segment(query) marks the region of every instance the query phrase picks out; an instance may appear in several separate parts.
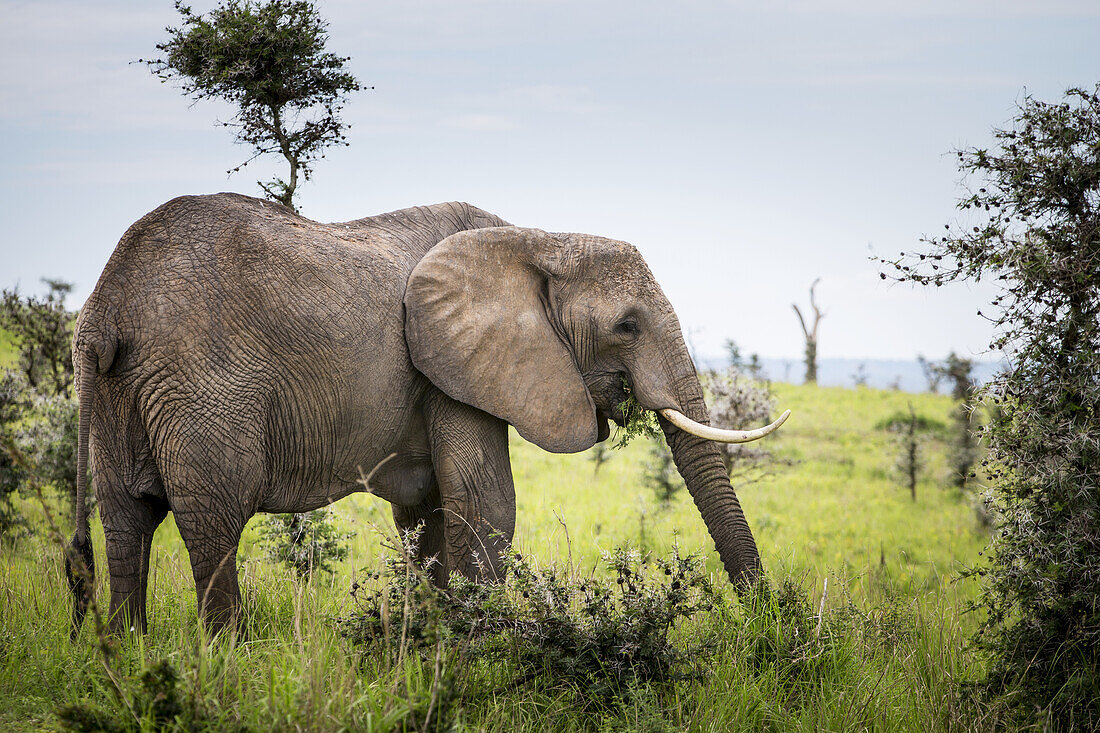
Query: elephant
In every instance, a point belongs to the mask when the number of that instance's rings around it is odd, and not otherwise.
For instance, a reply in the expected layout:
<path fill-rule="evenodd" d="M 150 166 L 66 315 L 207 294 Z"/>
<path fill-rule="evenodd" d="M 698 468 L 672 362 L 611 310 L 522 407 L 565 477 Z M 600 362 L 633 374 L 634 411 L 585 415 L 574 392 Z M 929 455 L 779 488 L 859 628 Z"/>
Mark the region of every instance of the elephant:
<path fill-rule="evenodd" d="M 724 431 L 708 426 L 708 408 L 674 311 L 636 248 L 626 243 L 584 234 L 560 234 L 518 227 L 467 203 L 442 203 L 333 224 L 316 223 L 279 204 L 230 193 L 173 198 L 127 229 L 78 317 L 73 346 L 79 407 L 77 529 L 67 552 L 75 636 L 89 604 L 92 553 L 85 499 L 87 476 L 91 476 L 106 538 L 112 628 L 145 630 L 150 540 L 170 509 L 191 561 L 201 619 L 213 631 L 240 623 L 236 553 L 244 525 L 256 512 L 306 512 L 362 490 L 360 467 L 376 466 L 369 489 L 389 502 L 398 529 L 422 528 L 417 558 L 441 587 L 453 571 L 486 583 L 499 577 L 516 522 L 507 428 L 549 452 L 579 452 L 608 437 L 610 420 L 623 425 L 628 390 L 642 407 L 658 411 L 660 427 L 733 583 L 747 585 L 761 574 L 760 554 L 713 441 L 761 438 L 785 419 L 757 431 Z"/>

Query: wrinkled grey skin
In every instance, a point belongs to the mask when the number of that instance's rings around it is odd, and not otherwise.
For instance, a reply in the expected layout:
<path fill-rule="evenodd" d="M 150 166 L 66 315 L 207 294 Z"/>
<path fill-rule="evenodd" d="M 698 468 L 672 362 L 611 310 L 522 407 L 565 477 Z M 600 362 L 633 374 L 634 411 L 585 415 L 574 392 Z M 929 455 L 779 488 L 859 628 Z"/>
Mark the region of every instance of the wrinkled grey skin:
<path fill-rule="evenodd" d="M 507 443 L 507 424 L 548 451 L 578 452 L 607 437 L 626 379 L 645 408 L 674 408 L 701 423 L 709 421 L 702 391 L 673 311 L 638 252 L 629 244 L 590 236 L 514 228 L 494 215 L 460 202 L 419 207 L 340 224 L 318 224 L 277 205 L 234 194 L 175 198 L 138 221 L 124 234 L 78 320 L 74 351 L 81 411 L 81 461 L 90 439 L 92 474 L 106 536 L 114 627 L 145 629 L 145 597 L 151 537 L 170 509 L 190 555 L 202 616 L 214 631 L 234 620 L 240 602 L 235 557 L 242 528 L 255 512 L 304 512 L 363 489 L 355 479 L 394 452 L 372 479 L 372 491 L 391 501 L 398 528 L 425 523 L 420 558 L 438 557 L 432 577 L 442 585 L 452 570 L 480 580 L 498 577 L 501 551 L 514 535 L 515 499 Z M 733 581 L 743 584 L 756 578 L 760 567 L 757 549 L 715 446 L 661 421 L 673 455 Z M 87 520 L 81 512 L 73 549 L 90 559 Z M 78 582 L 77 627 L 83 614 Z"/>

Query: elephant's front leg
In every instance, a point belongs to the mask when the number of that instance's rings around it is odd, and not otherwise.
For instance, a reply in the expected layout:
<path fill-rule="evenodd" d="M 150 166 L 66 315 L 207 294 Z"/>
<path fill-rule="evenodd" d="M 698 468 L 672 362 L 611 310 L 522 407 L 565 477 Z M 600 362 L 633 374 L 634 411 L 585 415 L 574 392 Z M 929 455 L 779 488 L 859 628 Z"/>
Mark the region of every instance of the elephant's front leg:
<path fill-rule="evenodd" d="M 479 581 L 502 578 L 501 554 L 511 544 L 515 523 L 515 495 L 508 449 L 507 423 L 475 408 L 437 393 L 428 398 L 426 413 L 433 462 L 442 505 L 447 568 Z"/>

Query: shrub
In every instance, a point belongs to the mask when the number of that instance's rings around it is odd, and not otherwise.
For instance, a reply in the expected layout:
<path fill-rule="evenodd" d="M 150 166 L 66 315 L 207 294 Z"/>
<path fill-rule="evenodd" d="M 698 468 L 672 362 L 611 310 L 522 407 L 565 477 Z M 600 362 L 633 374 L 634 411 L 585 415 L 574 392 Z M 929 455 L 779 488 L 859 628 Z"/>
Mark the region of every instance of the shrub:
<path fill-rule="evenodd" d="M 775 408 L 775 401 L 768 384 L 747 374 L 735 365 L 721 373 L 707 372 L 700 375 L 700 379 L 708 398 L 708 404 L 712 423 L 720 427 L 740 429 L 768 423 Z M 772 453 L 759 442 L 742 444 L 718 443 L 726 470 L 732 479 L 739 479 L 743 484 L 759 469 L 772 458 Z"/>
<path fill-rule="evenodd" d="M 897 412 L 876 424 L 877 429 L 889 431 L 896 436 L 899 450 L 896 466 L 897 473 L 906 483 L 911 495 L 912 500 L 916 501 L 916 487 L 918 477 L 924 466 L 924 461 L 921 452 L 927 434 L 942 432 L 945 426 L 942 422 L 917 414 L 910 402 L 908 414 Z"/>
<path fill-rule="evenodd" d="M 25 479 L 24 472 L 7 448 L 15 448 L 19 424 L 29 403 L 29 396 L 24 377 L 18 372 L 6 369 L 0 376 L 0 538 L 9 538 L 26 529 L 27 524 L 12 504 L 12 500 Z"/>
<path fill-rule="evenodd" d="M 996 526 L 988 564 L 973 571 L 984 580 L 982 603 L 987 616 L 976 641 L 992 658 L 987 690 L 1006 696 L 1024 718 L 1045 717 L 1056 727 L 1100 728 L 1100 520 L 1100 339 L 1100 84 L 1094 90 L 1070 89 L 1063 100 L 1049 104 L 1025 95 L 1009 128 L 993 130 L 995 146 L 957 151 L 959 167 L 972 183 L 958 205 L 967 221 L 925 241 L 924 251 L 894 261 L 898 278 L 937 287 L 952 281 L 988 280 L 1000 288 L 989 317 L 997 329 L 991 348 L 1008 351 L 1013 368 L 988 384 L 984 394 L 998 405 L 998 415 L 984 429 Z"/>
<path fill-rule="evenodd" d="M 38 395 L 31 404 L 23 429 L 19 432 L 19 440 L 28 456 L 35 465 L 39 478 L 54 488 L 64 497 L 74 496 L 76 487 L 76 460 L 78 429 L 78 403 L 68 394 L 56 395 Z"/>
<path fill-rule="evenodd" d="M 115 692 L 116 705 L 108 706 L 98 705 L 92 702 L 83 702 L 61 707 L 56 713 L 61 730 L 83 733 L 107 733 L 137 731 L 199 730 L 217 728 L 203 713 L 202 706 L 193 696 L 189 699 L 184 698 L 179 683 L 180 675 L 171 663 L 164 659 L 144 665 L 136 674 L 119 680 Z"/>
<path fill-rule="evenodd" d="M 277 514 L 269 516 L 260 526 L 259 533 L 268 558 L 290 568 L 301 578 L 307 578 L 317 571 L 333 573 L 332 564 L 344 560 L 348 553 L 347 541 L 352 535 L 338 532 L 331 519 L 331 512 L 323 508 L 309 512 L 296 514 Z"/>
<path fill-rule="evenodd" d="M 436 589 L 408 558 L 415 557 L 415 535 L 407 535 L 402 557 L 389 557 L 382 572 L 369 578 L 382 586 L 352 586 L 358 612 L 339 621 L 343 635 L 357 645 L 402 656 L 407 649 L 425 649 L 445 640 L 464 646 L 466 655 L 489 663 L 510 662 L 517 673 L 509 688 L 540 680 L 549 686 L 578 692 L 578 704 L 589 706 L 621 699 L 641 685 L 658 685 L 698 674 L 707 650 L 679 648 L 671 635 L 678 622 L 711 609 L 719 601 L 697 555 L 682 556 L 675 549 L 669 558 L 645 558 L 636 552 L 620 548 L 604 556 L 604 564 L 613 572 L 613 580 L 564 574 L 553 568 L 539 569 L 518 553 L 511 552 L 505 557 L 506 579 L 498 584 L 477 584 L 453 574 L 448 590 Z"/>
<path fill-rule="evenodd" d="M 4 290 L 0 295 L 0 326 L 16 336 L 19 350 L 19 367 L 31 389 L 43 394 L 60 395 L 68 392 L 73 383 L 73 366 L 71 356 L 74 314 L 65 309 L 64 300 L 72 288 L 72 284 L 58 280 L 43 279 L 43 283 L 48 286 L 48 293 L 42 298 L 32 296 L 24 297 L 14 290 Z"/>

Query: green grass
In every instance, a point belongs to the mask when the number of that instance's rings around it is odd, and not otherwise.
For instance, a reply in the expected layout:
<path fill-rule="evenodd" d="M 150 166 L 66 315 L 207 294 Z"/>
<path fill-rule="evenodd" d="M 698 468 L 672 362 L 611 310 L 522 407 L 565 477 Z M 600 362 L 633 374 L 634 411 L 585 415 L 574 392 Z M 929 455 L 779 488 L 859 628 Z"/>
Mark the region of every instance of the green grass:
<path fill-rule="evenodd" d="M 794 413 L 770 444 L 789 464 L 738 492 L 767 567 L 776 581 L 792 577 L 809 591 L 815 613 L 827 578 L 826 609 L 852 605 L 868 618 L 822 648 L 820 657 L 788 668 L 750 663 L 761 638 L 784 633 L 775 623 L 746 617 L 723 580 L 730 607 L 678 629 L 685 639 L 705 639 L 712 654 L 703 679 L 640 692 L 622 705 L 583 715 L 574 711 L 572 694 L 541 683 L 510 689 L 510 670 L 466 660 L 454 671 L 455 657 L 409 656 L 399 662 L 361 655 L 338 637 L 333 620 L 352 609 L 348 588 L 356 574 L 377 568 L 383 551 L 380 537 L 391 525 L 388 504 L 361 494 L 333 505 L 340 524 L 356 532 L 350 556 L 334 576 L 303 585 L 263 560 L 252 519 L 241 546 L 241 575 L 250 631 L 249 641 L 206 645 L 201 637 L 187 557 L 170 516 L 158 532 L 152 557 L 149 635 L 122 639 L 114 663 L 121 677 L 139 671 L 146 660 L 167 659 L 180 671 L 189 706 L 202 712 L 212 729 L 242 725 L 251 729 L 398 729 L 411 725 L 445 678 L 456 696 L 447 716 L 470 729 L 586 730 L 599 729 L 947 730 L 991 727 L 989 713 L 961 700 L 958 684 L 979 677 L 984 667 L 965 646 L 978 620 L 963 610 L 977 592 L 972 581 L 958 580 L 958 568 L 975 562 L 988 538 L 967 498 L 948 488 L 942 446 L 932 441 L 925 451 L 929 463 L 914 502 L 895 476 L 893 438 L 873 425 L 912 402 L 918 413 L 946 422 L 953 403 L 946 397 L 873 390 L 776 385 L 778 404 Z M 590 570 L 604 551 L 626 543 L 663 554 L 676 542 L 685 551 L 704 550 L 708 569 L 719 579 L 724 575 L 702 521 L 686 494 L 661 511 L 641 483 L 640 464 L 647 446 L 640 440 L 615 453 L 595 477 L 588 455 L 560 456 L 544 452 L 512 435 L 512 455 L 518 501 L 516 546 L 535 562 Z M 56 551 L 40 533 L 3 549 L 0 571 L 0 701 L 0 729 L 22 729 L 54 725 L 57 706 L 87 699 L 118 708 L 103 671 L 90 623 L 74 645 L 67 638 L 70 602 Z M 107 599 L 102 532 L 96 520 L 97 595 Z"/>

